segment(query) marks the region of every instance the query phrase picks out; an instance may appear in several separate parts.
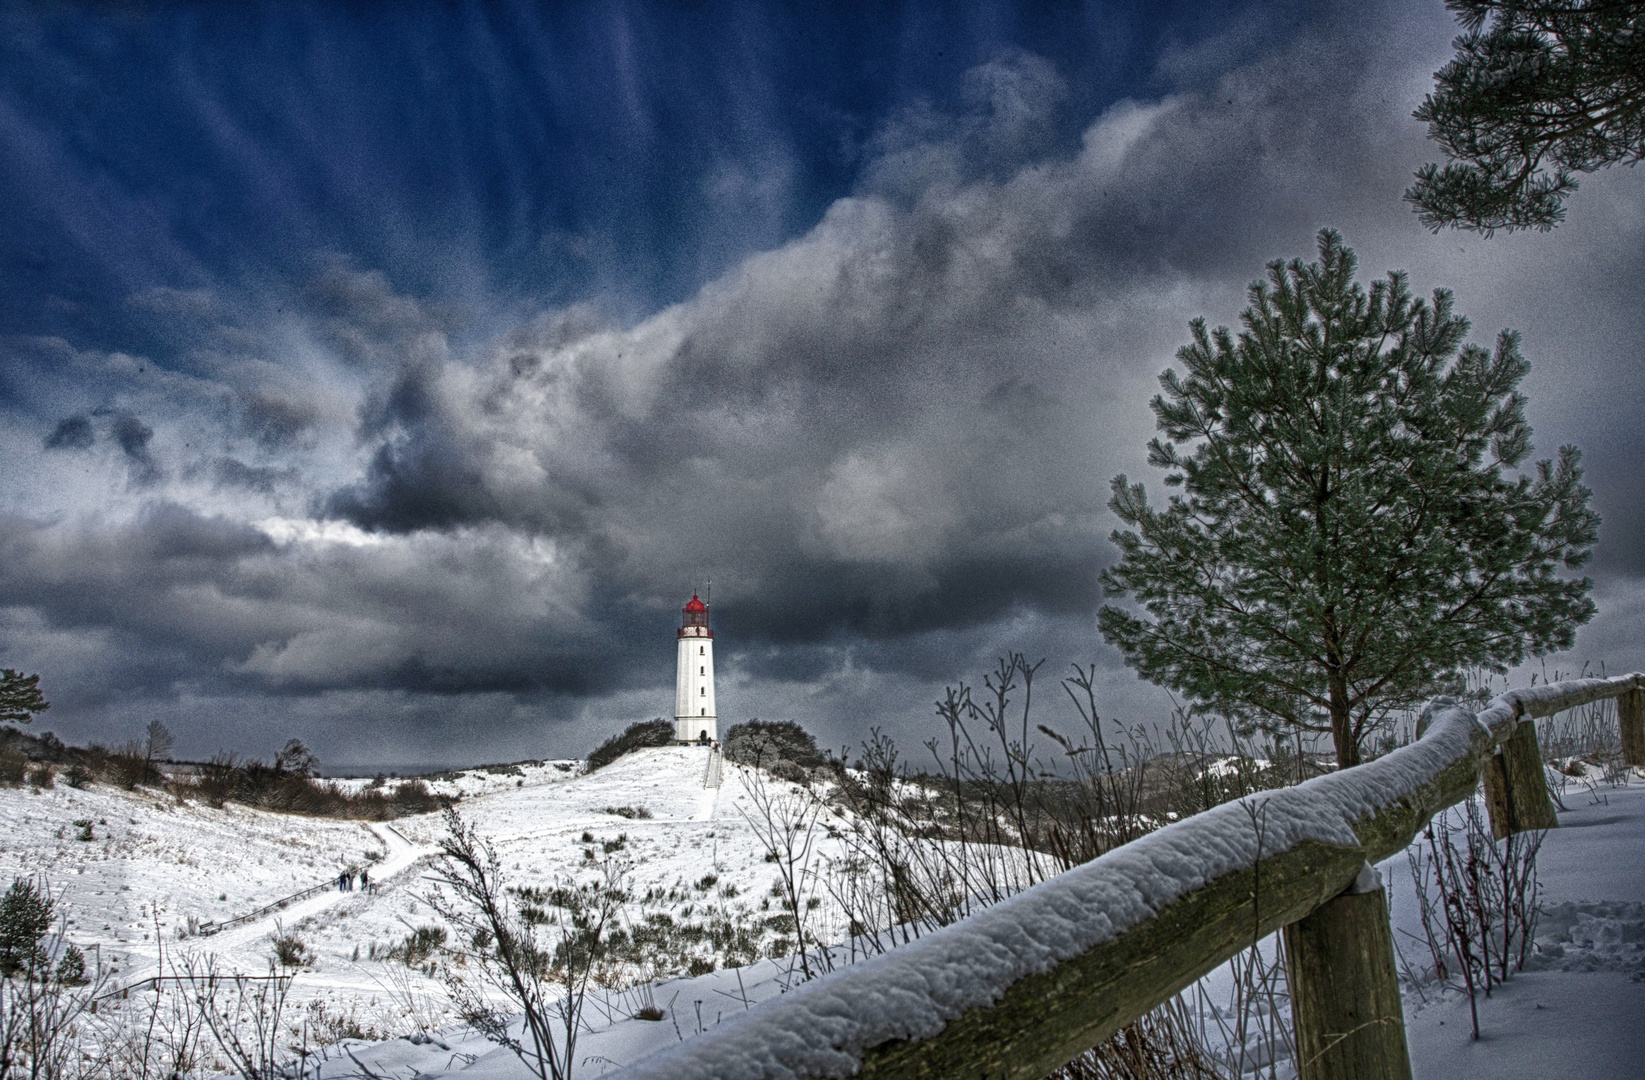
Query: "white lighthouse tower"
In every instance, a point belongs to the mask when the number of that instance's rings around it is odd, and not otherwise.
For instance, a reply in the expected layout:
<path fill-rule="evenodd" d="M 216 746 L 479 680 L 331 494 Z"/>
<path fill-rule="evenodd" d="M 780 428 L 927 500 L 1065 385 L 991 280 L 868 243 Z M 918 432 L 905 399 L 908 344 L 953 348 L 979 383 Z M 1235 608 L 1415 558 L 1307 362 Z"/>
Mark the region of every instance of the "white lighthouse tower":
<path fill-rule="evenodd" d="M 682 610 L 682 626 L 678 632 L 678 649 L 676 693 L 676 738 L 681 743 L 709 743 L 717 740 L 713 655 L 713 632 L 709 625 L 708 607 L 695 594 Z"/>

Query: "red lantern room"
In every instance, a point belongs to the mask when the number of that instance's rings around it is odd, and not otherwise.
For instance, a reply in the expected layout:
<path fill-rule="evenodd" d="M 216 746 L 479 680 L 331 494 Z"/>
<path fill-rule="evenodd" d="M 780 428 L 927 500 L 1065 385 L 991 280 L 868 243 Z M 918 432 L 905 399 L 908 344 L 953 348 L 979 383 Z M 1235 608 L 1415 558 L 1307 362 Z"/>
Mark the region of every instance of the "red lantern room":
<path fill-rule="evenodd" d="M 695 593 L 682 610 L 682 627 L 679 636 L 712 637 L 712 632 L 708 627 L 708 608 Z"/>

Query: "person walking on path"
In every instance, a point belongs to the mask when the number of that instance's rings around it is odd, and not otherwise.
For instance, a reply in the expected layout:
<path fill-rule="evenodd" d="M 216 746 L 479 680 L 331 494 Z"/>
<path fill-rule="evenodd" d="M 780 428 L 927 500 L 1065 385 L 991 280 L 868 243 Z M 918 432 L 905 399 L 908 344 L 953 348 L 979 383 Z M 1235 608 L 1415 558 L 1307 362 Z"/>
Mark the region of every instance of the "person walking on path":
<path fill-rule="evenodd" d="M 362 868 L 359 875 L 360 881 L 360 887 L 362 892 L 370 893 L 369 872 L 368 868 Z"/>
<path fill-rule="evenodd" d="M 348 880 L 346 871 L 340 871 L 338 878 L 338 891 L 341 892 L 347 891 Z"/>

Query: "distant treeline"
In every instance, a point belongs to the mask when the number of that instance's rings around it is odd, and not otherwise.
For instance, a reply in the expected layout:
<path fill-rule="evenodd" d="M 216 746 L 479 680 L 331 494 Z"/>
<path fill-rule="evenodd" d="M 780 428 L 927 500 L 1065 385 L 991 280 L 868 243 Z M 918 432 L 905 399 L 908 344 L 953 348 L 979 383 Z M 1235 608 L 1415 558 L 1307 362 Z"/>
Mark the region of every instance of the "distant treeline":
<path fill-rule="evenodd" d="M 386 820 L 439 809 L 448 801 L 432 793 L 422 778 L 411 778 L 390 786 L 381 776 L 356 793 L 315 775 L 317 762 L 300 741 L 291 739 L 271 763 L 222 752 L 205 763 L 174 763 L 152 752 L 149 745 L 136 742 L 112 748 L 94 743 L 83 747 L 69 746 L 49 731 L 36 735 L 8 727 L 0 729 L 0 785 L 48 788 L 59 782 L 81 789 L 98 782 L 128 790 L 144 788 L 162 790 L 180 799 L 197 799 L 219 808 L 230 802 L 269 810 L 317 816 L 373 820 Z"/>

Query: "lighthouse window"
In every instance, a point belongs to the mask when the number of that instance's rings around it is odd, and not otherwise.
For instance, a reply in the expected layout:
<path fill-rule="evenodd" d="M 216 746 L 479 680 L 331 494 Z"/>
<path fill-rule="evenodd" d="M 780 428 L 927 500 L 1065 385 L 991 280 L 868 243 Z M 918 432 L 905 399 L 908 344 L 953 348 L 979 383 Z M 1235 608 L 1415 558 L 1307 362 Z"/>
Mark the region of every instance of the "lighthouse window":
<path fill-rule="evenodd" d="M 705 665 L 704 667 L 700 667 L 699 672 L 700 675 L 705 675 Z"/>
<path fill-rule="evenodd" d="M 701 686 L 700 691 L 700 696 L 706 696 L 706 688 Z"/>
<path fill-rule="evenodd" d="M 705 652 L 705 646 L 699 646 L 699 654 L 704 656 Z"/>
<path fill-rule="evenodd" d="M 704 707 L 701 711 L 701 715 L 707 716 L 706 715 L 706 708 Z"/>

